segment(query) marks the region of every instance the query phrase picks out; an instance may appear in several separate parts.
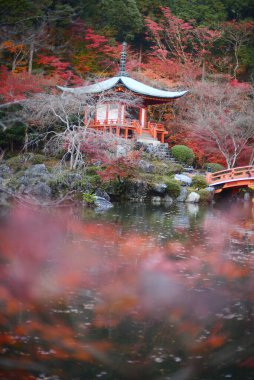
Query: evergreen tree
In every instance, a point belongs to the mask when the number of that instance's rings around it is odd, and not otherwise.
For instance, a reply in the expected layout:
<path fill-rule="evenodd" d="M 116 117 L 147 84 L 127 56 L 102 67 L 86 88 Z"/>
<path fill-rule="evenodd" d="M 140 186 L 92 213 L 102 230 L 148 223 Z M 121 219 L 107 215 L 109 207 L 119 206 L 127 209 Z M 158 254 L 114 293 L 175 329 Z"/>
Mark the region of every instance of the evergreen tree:
<path fill-rule="evenodd" d="M 98 4 L 97 11 L 98 9 L 97 18 L 101 19 L 103 28 L 111 29 L 118 40 L 125 40 L 129 41 L 134 39 L 135 35 L 141 32 L 143 25 L 143 19 L 137 5 L 136 0 L 101 0 Z"/>
<path fill-rule="evenodd" d="M 227 19 L 227 12 L 225 6 L 221 0 L 191 0 L 193 1 L 185 0 L 169 0 L 169 6 L 174 14 L 183 19 L 187 21 L 190 20 L 195 20 L 198 24 L 202 25 L 206 25 L 216 23 L 223 21 Z"/>
<path fill-rule="evenodd" d="M 235 19 L 238 20 L 243 20 L 247 18 L 254 18 L 254 4 L 253 0 L 185 0 L 168 0 L 168 5 L 171 9 L 174 14 L 183 19 L 187 21 L 191 19 L 196 20 L 198 24 L 202 24 L 209 25 L 223 21 Z"/>
<path fill-rule="evenodd" d="M 227 12 L 227 16 L 229 20 L 235 19 L 236 20 L 253 19 L 254 17 L 254 1 L 252 0 L 221 0 L 225 5 Z"/>
<path fill-rule="evenodd" d="M 168 6 L 168 0 L 137 0 L 137 5 L 143 17 L 147 17 L 147 16 L 155 18 L 159 17 L 160 13 L 161 15 L 160 7 L 163 6 Z"/>

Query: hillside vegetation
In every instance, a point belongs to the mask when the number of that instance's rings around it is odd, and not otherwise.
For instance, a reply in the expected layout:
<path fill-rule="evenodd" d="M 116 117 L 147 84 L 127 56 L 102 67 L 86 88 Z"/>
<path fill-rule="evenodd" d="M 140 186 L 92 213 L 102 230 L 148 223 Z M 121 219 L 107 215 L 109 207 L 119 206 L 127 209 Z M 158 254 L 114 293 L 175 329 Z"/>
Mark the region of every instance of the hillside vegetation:
<path fill-rule="evenodd" d="M 22 149 L 26 140 L 37 132 L 37 126 L 16 114 L 17 107 L 12 105 L 37 93 L 54 93 L 57 85 L 76 86 L 116 74 L 119 68 L 119 60 L 122 42 L 127 40 L 128 46 L 127 68 L 130 75 L 137 79 L 160 88 L 189 89 L 191 94 L 183 100 L 175 103 L 174 108 L 161 107 L 160 110 L 149 107 L 150 116 L 166 123 L 170 132 L 168 140 L 170 146 L 183 144 L 194 150 L 197 165 L 201 166 L 206 162 L 216 163 L 229 166 L 253 163 L 253 131 L 249 128 L 253 121 L 253 90 L 251 85 L 254 75 L 254 6 L 252 0 L 239 1 L 225 0 L 194 1 L 180 0 L 101 0 L 97 1 L 71 0 L 67 1 L 61 0 L 14 0 L 10 2 L 0 0 L 0 15 L 2 22 L 0 29 L 0 83 L 0 140 L 1 152 L 8 154 L 16 153 Z M 44 147 L 36 146 L 39 151 Z M 221 97 L 218 103 L 218 93 Z M 238 150 L 234 151 L 236 145 Z"/>

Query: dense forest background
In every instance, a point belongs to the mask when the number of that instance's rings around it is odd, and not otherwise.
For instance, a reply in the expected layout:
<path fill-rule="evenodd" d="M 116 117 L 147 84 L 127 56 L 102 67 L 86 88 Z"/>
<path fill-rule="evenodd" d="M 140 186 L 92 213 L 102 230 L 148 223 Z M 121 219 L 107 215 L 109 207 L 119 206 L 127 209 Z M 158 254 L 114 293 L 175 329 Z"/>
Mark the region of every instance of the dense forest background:
<path fill-rule="evenodd" d="M 127 68 L 132 76 L 144 82 L 148 81 L 162 88 L 196 88 L 197 84 L 207 82 L 221 86 L 228 84 L 236 91 L 249 89 L 254 77 L 254 0 L 101 0 L 97 1 L 71 0 L 0 0 L 0 17 L 1 21 L 0 36 L 0 104 L 19 101 L 34 93 L 49 91 L 54 91 L 56 85 L 76 86 L 99 77 L 105 77 L 117 74 L 122 41 L 128 41 L 128 61 Z M 180 110 L 175 108 L 173 117 L 177 126 L 171 136 L 172 144 L 183 140 L 195 145 L 187 130 L 182 128 L 189 119 L 182 104 Z M 9 146 L 15 133 L 9 131 L 10 136 L 2 138 L 3 144 Z M 5 111 L 2 110 L 0 123 L 6 128 Z M 12 124 L 17 124 L 16 119 L 8 118 L 8 128 Z M 172 110 L 163 119 L 172 121 Z M 14 146 L 18 146 L 20 137 L 17 136 Z M 239 99 L 244 99 L 243 95 L 238 93 Z M 199 91 L 197 98 L 202 98 Z M 200 143 L 195 144 L 200 147 Z"/>

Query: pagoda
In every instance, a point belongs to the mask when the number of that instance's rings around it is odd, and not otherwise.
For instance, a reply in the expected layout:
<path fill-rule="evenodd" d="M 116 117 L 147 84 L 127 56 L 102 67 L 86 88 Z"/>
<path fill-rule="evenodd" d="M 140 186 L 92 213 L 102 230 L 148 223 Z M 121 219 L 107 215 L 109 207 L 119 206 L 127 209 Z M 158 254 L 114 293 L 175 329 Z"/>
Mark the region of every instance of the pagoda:
<path fill-rule="evenodd" d="M 111 78 L 91 85 L 73 88 L 65 87 L 59 87 L 62 91 L 72 93 L 77 95 L 86 94 L 99 94 L 106 93 L 110 91 L 122 92 L 126 91 L 136 97 L 141 98 L 137 106 L 128 107 L 121 99 L 116 103 L 105 103 L 98 106 L 89 126 L 98 130 L 113 133 L 120 137 L 129 138 L 134 138 L 138 141 L 146 143 L 164 143 L 165 135 L 168 134 L 163 124 L 148 120 L 148 106 L 170 103 L 176 99 L 181 97 L 187 93 L 187 91 L 168 91 L 162 90 L 149 86 L 130 77 L 126 71 L 126 43 L 123 43 L 120 64 L 120 69 L 118 75 Z"/>

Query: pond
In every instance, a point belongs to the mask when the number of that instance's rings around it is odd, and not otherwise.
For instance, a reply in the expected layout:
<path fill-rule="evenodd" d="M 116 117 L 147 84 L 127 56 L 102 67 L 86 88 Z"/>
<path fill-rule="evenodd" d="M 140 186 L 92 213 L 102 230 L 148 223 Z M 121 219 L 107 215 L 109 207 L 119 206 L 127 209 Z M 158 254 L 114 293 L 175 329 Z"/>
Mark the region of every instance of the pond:
<path fill-rule="evenodd" d="M 0 233 L 0 300 L 1 304 L 0 325 L 0 379 L 88 380 L 99 379 L 108 380 L 137 379 L 144 380 L 216 380 L 221 379 L 250 380 L 254 379 L 254 204 L 245 202 L 204 207 L 196 205 L 179 204 L 168 207 L 133 203 L 117 204 L 105 213 L 97 213 L 90 209 L 79 207 L 51 209 L 41 209 L 15 205 L 10 212 L 1 214 Z"/>

